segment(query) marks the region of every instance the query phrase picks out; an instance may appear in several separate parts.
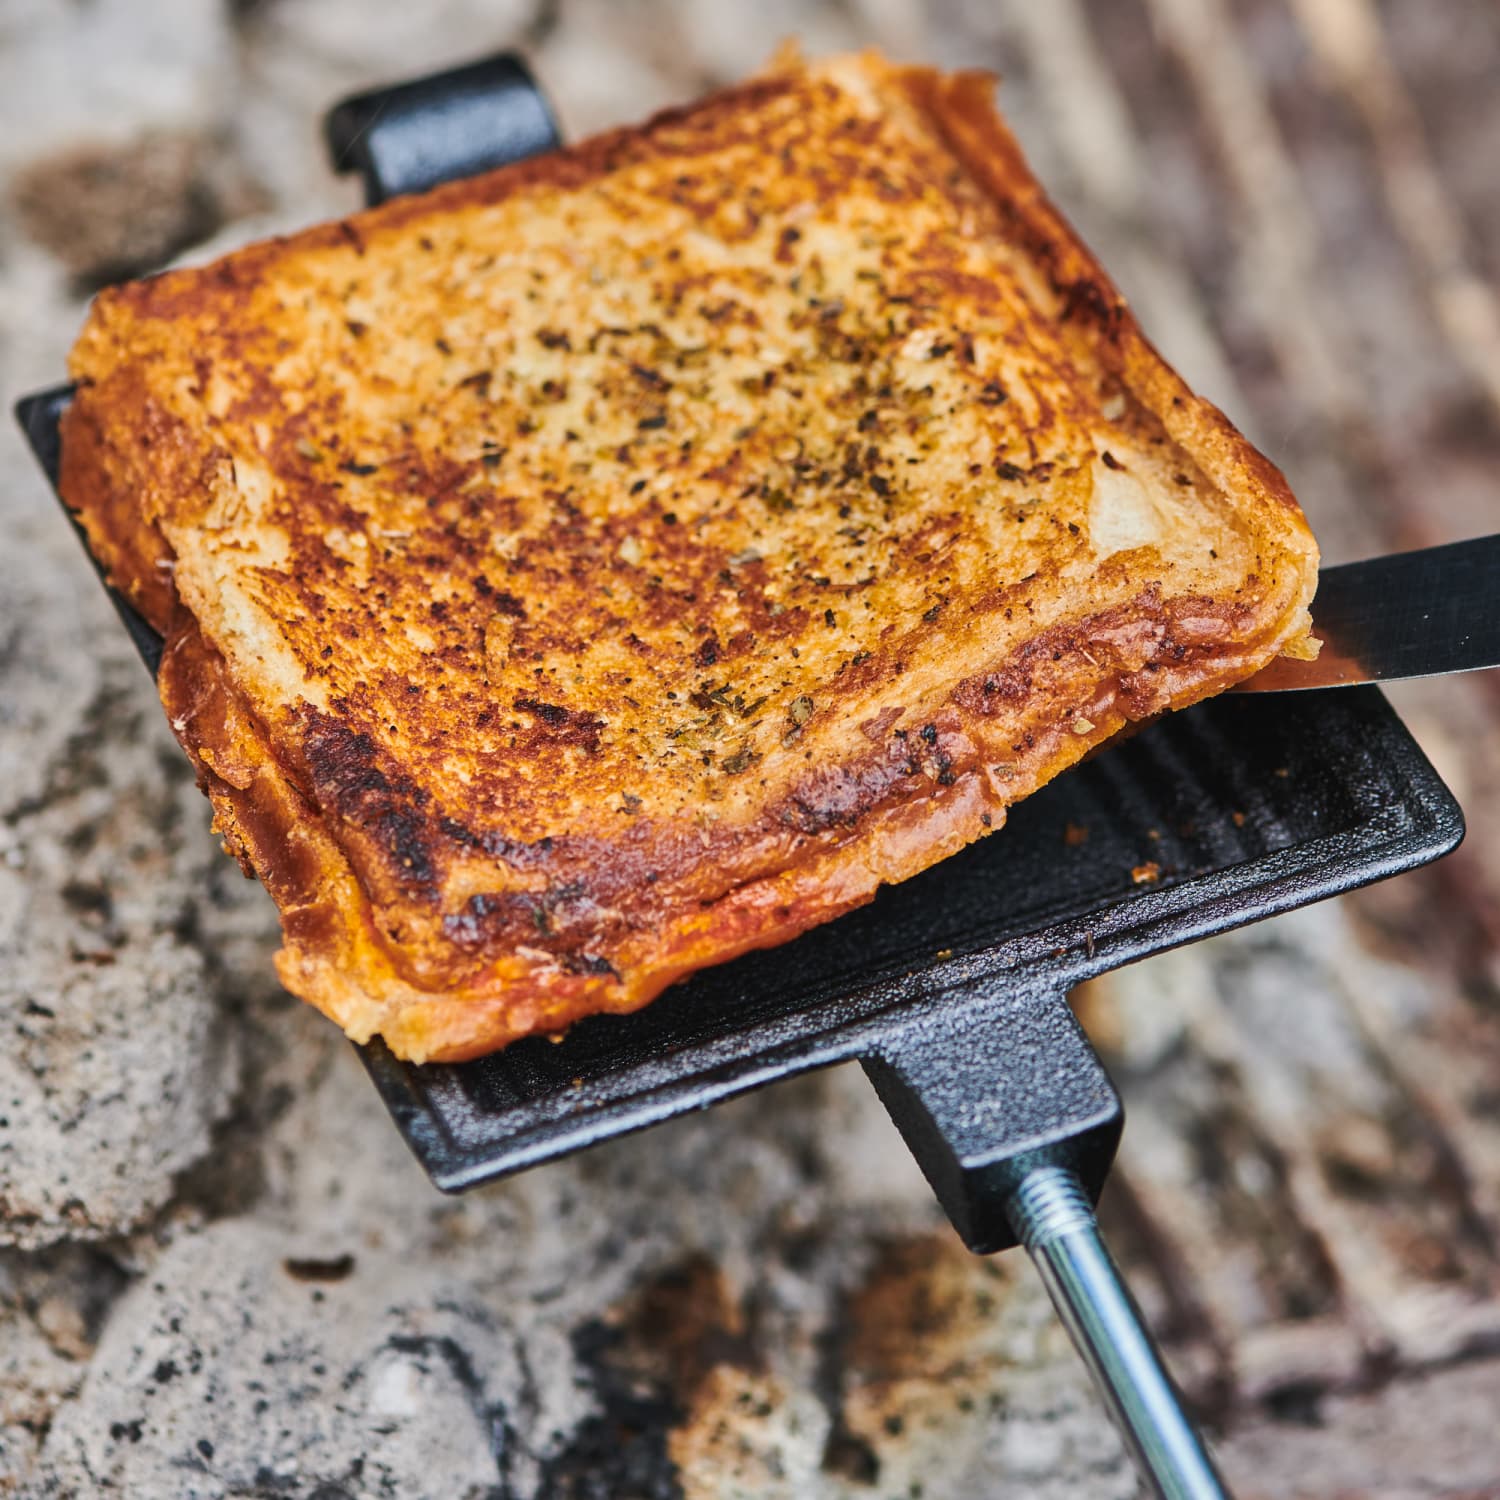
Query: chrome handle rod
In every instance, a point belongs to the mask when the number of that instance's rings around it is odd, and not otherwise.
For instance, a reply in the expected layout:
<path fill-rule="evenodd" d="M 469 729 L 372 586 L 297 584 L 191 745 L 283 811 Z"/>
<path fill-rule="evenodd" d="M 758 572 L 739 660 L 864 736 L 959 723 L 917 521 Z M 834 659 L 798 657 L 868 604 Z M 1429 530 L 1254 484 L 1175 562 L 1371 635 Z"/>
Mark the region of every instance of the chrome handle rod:
<path fill-rule="evenodd" d="M 1229 1494 L 1163 1363 L 1158 1350 L 1103 1239 L 1084 1188 L 1075 1173 L 1061 1166 L 1035 1167 L 1024 1176 L 1007 1204 L 1007 1217 L 1035 1263 L 1057 1311 L 1094 1378 L 1142 1476 L 1159 1500 L 1229 1500 Z"/>

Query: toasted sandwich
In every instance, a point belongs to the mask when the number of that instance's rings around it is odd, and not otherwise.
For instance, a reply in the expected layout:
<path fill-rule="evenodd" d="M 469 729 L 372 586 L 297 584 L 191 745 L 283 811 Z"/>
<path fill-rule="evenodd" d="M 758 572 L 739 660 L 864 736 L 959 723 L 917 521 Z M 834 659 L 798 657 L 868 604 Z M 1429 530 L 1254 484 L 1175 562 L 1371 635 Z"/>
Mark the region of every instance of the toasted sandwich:
<path fill-rule="evenodd" d="M 787 59 L 742 85 L 584 144 L 101 294 L 71 357 L 78 394 L 63 424 L 62 487 L 112 580 L 167 638 L 159 691 L 231 852 L 269 888 L 282 914 L 281 980 L 361 1041 L 376 1035 L 415 1062 L 469 1058 L 596 1013 L 633 1011 L 684 975 L 822 924 L 1003 825 L 1008 808 L 1129 725 L 1221 691 L 1279 654 L 1306 650 L 1317 548 L 1282 475 L 1161 360 L 1107 277 L 1035 182 L 980 73 L 941 74 L 864 55 L 811 64 Z"/>

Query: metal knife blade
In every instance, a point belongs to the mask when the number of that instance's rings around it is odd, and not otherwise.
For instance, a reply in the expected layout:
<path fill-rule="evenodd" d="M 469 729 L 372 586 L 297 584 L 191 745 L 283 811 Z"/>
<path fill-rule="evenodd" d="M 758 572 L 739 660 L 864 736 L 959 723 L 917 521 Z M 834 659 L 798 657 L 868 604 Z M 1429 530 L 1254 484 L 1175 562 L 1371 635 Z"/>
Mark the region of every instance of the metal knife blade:
<path fill-rule="evenodd" d="M 1314 636 L 1324 643 L 1317 659 L 1309 662 L 1278 658 L 1237 687 L 1243 691 L 1285 691 L 1378 682 L 1482 669 L 1500 665 L 1500 534 L 1487 537 L 1322 569 L 1312 607 Z"/>

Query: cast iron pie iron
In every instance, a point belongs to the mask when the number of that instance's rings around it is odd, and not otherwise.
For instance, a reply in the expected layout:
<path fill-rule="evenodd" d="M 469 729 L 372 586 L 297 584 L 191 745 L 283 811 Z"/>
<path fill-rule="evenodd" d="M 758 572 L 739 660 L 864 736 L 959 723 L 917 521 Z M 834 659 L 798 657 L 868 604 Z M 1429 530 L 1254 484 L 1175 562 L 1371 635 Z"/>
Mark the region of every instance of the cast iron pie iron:
<path fill-rule="evenodd" d="M 1074 985 L 1139 958 L 1418 867 L 1454 849 L 1464 835 L 1461 811 L 1378 690 L 1368 686 L 1317 692 L 1227 695 L 1155 724 L 1016 806 L 1004 831 L 789 945 L 698 974 L 636 1014 L 585 1019 L 558 1044 L 535 1038 L 468 1064 L 411 1066 L 374 1041 L 360 1052 L 400 1132 L 440 1189 L 456 1192 L 816 1067 L 861 1061 L 965 1243 L 978 1254 L 1025 1243 L 1147 1480 L 1162 1497 L 1210 1497 L 1226 1492 L 1099 1233 L 1093 1211 L 1123 1127 L 1120 1100 L 1068 1007 Z M 361 173 L 371 203 L 556 147 L 552 115 L 522 62 L 503 54 L 463 68 L 344 100 L 325 122 L 335 165 Z M 16 412 L 39 461 L 55 484 L 65 387 L 22 399 Z M 110 591 L 129 633 L 153 672 L 163 643 L 124 600 Z M 1357 593 L 1357 580 L 1330 569 L 1333 595 Z M 1471 566 L 1494 578 L 1500 545 Z"/>

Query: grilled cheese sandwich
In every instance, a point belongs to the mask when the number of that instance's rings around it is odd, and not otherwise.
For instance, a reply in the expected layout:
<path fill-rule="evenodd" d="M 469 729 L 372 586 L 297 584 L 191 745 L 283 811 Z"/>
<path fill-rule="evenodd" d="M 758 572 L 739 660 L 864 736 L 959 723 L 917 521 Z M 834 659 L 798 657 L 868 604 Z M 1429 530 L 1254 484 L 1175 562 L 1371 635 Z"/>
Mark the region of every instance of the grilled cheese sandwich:
<path fill-rule="evenodd" d="M 159 689 L 232 852 L 271 889 L 283 917 L 279 977 L 361 1041 L 378 1034 L 411 1061 L 465 1059 L 599 1011 L 631 1011 L 692 970 L 795 937 L 1001 826 L 1007 808 L 1128 725 L 1219 691 L 1306 642 L 1317 547 L 1280 473 L 1161 361 L 1106 276 L 1040 190 L 995 108 L 989 76 L 898 67 L 865 54 L 811 65 L 789 59 L 749 82 L 631 129 L 100 295 L 71 359 L 78 394 L 63 423 L 62 487 L 113 581 L 167 638 Z"/>

